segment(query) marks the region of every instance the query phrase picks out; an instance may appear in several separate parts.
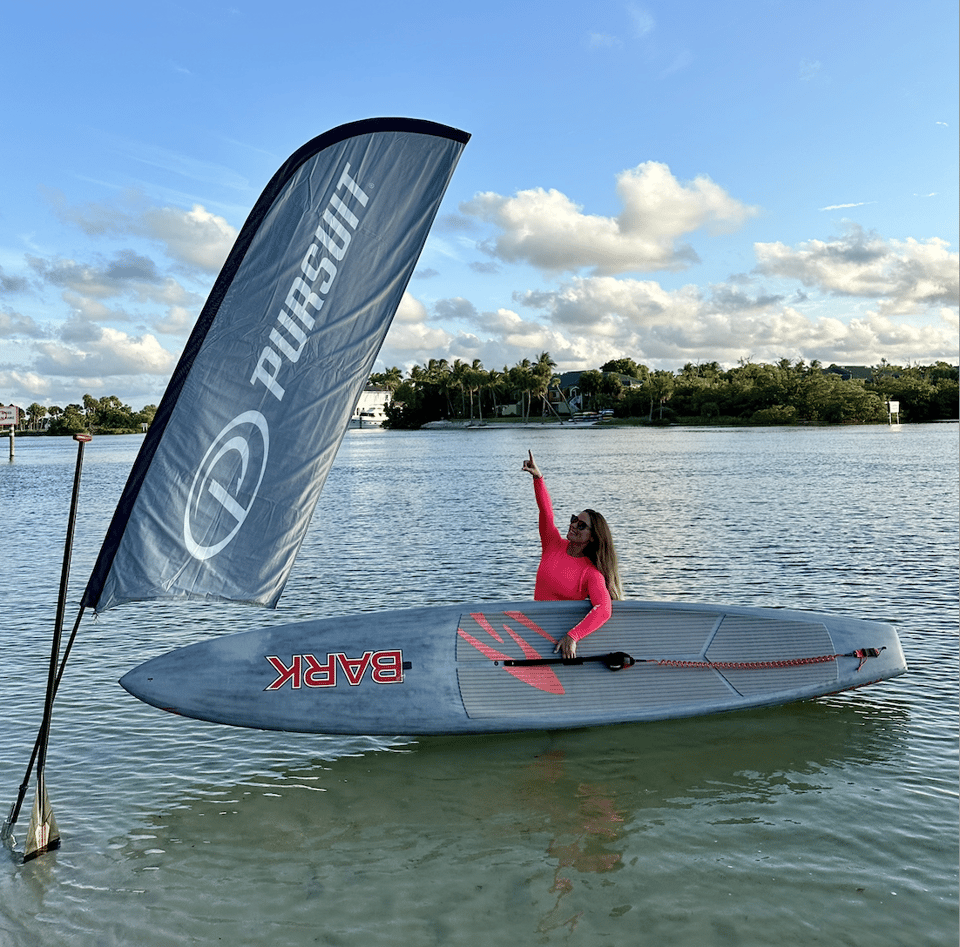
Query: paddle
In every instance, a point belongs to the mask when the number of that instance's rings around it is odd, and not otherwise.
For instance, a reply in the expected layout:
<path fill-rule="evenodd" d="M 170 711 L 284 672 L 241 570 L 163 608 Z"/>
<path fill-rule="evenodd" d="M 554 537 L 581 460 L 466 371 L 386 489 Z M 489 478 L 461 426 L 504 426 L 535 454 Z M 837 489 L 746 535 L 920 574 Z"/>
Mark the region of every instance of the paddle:
<path fill-rule="evenodd" d="M 29 784 L 30 774 L 36 761 L 37 790 L 24 850 L 24 862 L 60 847 L 61 842 L 58 829 L 46 790 L 44 771 L 54 701 L 69 651 L 76 633 L 76 625 L 61 664 L 60 650 L 79 493 L 84 447 L 92 438 L 86 432 L 72 435 L 78 444 L 78 449 L 73 489 L 65 543 L 60 586 L 51 653 L 44 712 L 41 725 L 20 791 L 0 834 L 1 838 L 8 838 L 17 819 Z"/>

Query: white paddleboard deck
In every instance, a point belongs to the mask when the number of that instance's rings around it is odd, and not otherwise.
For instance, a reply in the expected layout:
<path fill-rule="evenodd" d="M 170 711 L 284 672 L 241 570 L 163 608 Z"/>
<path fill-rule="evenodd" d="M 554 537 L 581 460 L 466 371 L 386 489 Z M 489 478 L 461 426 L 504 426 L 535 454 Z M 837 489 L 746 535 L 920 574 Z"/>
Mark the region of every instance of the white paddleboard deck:
<path fill-rule="evenodd" d="M 608 624 L 578 643 L 578 658 L 625 652 L 636 663 L 615 671 L 598 659 L 575 664 L 530 663 L 545 659 L 555 662 L 554 643 L 586 614 L 587 603 L 525 601 L 364 613 L 222 636 L 184 647 L 146 662 L 123 677 L 120 684 L 144 702 L 187 717 L 251 728 L 337 734 L 448 734 L 554 729 L 694 716 L 778 704 L 830 694 L 891 678 L 907 671 L 897 632 L 890 624 L 808 612 L 655 602 L 616 602 Z"/>

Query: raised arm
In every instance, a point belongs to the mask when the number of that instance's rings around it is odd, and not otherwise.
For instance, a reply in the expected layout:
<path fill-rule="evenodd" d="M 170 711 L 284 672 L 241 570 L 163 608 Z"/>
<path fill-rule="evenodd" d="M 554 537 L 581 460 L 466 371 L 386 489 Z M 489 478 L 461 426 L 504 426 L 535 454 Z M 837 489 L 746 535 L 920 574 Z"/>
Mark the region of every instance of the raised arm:
<path fill-rule="evenodd" d="M 523 469 L 533 476 L 534 492 L 538 508 L 538 525 L 542 545 L 544 549 L 561 544 L 563 539 L 555 523 L 551 499 L 541 472 L 538 467 L 533 457 L 532 452 L 528 451 L 528 460 L 523 461 Z"/>

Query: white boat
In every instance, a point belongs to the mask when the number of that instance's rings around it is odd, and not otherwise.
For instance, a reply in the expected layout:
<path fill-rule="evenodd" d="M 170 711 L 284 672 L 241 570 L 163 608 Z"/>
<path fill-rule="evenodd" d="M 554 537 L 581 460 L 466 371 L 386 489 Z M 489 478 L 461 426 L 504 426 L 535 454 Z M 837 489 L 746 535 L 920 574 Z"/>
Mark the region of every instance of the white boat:
<path fill-rule="evenodd" d="M 386 409 L 392 398 L 391 390 L 367 386 L 360 394 L 349 423 L 351 428 L 382 427 L 387 418 Z"/>

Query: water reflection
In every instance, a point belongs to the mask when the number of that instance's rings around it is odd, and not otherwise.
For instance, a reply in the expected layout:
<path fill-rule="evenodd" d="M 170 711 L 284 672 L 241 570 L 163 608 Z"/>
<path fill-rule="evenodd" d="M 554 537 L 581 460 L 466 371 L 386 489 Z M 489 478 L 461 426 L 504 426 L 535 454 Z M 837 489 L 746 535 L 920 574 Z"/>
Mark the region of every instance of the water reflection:
<path fill-rule="evenodd" d="M 461 738 L 434 738 L 377 747 L 326 742 L 323 754 L 306 765 L 275 768 L 228 782 L 192 780 L 190 786 L 167 793 L 167 803 L 111 842 L 111 848 L 134 872 L 158 873 L 156 884 L 173 887 L 179 910 L 191 912 L 187 891 L 209 872 L 223 873 L 240 852 L 254 853 L 276 904 L 293 904 L 306 888 L 331 925 L 339 929 L 356 922 L 385 882 L 397 898 L 426 896 L 456 878 L 472 886 L 467 901 L 489 903 L 491 884 L 507 899 L 524 892 L 537 906 L 536 931 L 572 930 L 580 924 L 598 884 L 626 872 L 631 878 L 609 911 L 625 914 L 641 907 L 637 870 L 649 871 L 673 838 L 674 855 L 697 845 L 697 833 L 766 832 L 777 837 L 777 864 L 792 862 L 807 843 L 795 830 L 812 820 L 835 824 L 838 836 L 852 831 L 862 836 L 862 792 L 889 784 L 906 752 L 907 710 L 880 706 L 869 711 L 843 703 L 815 702 L 785 708 L 702 719 L 695 727 L 681 721 L 576 731 Z M 243 912 L 244 886 L 236 892 L 221 891 L 222 904 Z M 347 880 L 357 895 L 349 907 L 336 900 Z M 836 795 L 851 780 L 861 785 L 855 797 Z M 302 867 L 294 873 L 279 868 L 290 860 Z"/>
<path fill-rule="evenodd" d="M 569 770 L 565 752 L 557 749 L 537 757 L 527 769 L 525 782 L 520 787 L 519 798 L 525 805 L 525 824 L 517 829 L 521 832 L 535 831 L 529 826 L 539 823 L 537 830 L 548 837 L 546 852 L 555 869 L 549 893 L 556 895 L 556 901 L 538 925 L 537 932 L 546 932 L 562 926 L 573 930 L 583 913 L 575 910 L 569 917 L 562 909 L 563 898 L 573 892 L 577 875 L 608 873 L 621 867 L 624 851 L 620 838 L 625 829 L 626 813 L 618 811 L 612 791 L 600 784 L 584 781 Z"/>
<path fill-rule="evenodd" d="M 889 763 L 901 756 L 908 713 L 887 708 L 871 714 L 849 705 L 814 702 L 765 711 L 702 718 L 693 728 L 685 721 L 610 727 L 593 730 L 461 738 L 420 738 L 416 743 L 346 744 L 340 749 L 331 737 L 328 754 L 309 765 L 271 771 L 229 784 L 199 781 L 172 796 L 156 822 L 180 839 L 198 838 L 227 845 L 245 825 L 254 840 L 263 840 L 262 826 L 269 823 L 273 836 L 283 838 L 308 831 L 313 845 L 327 848 L 346 833 L 404 826 L 413 834 L 428 826 L 459 825 L 483 836 L 492 824 L 509 824 L 513 830 L 527 834 L 561 826 L 560 834 L 613 839 L 670 810 L 736 805 L 753 820 L 784 795 L 824 792 L 840 770 Z M 237 819 L 222 838 L 214 828 L 226 805 Z M 600 859 L 590 871 L 612 867 L 617 859 Z M 141 850 L 137 842 L 129 839 L 122 846 L 130 855 Z"/>

